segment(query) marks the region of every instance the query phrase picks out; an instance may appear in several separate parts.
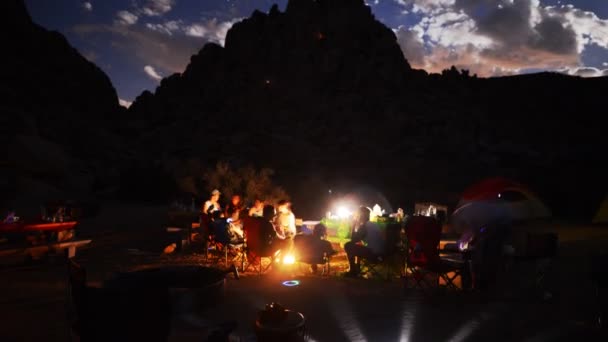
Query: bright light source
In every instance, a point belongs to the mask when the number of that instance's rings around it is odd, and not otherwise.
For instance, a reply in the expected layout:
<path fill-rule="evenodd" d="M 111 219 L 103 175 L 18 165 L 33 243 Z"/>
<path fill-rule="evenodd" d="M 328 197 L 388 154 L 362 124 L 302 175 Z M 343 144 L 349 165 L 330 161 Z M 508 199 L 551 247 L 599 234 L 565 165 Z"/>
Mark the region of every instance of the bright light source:
<path fill-rule="evenodd" d="M 499 193 L 498 196 L 498 198 L 501 198 L 501 193 Z"/>
<path fill-rule="evenodd" d="M 287 254 L 283 259 L 283 264 L 294 264 L 295 262 L 295 257 L 291 254 Z"/>
<path fill-rule="evenodd" d="M 346 207 L 342 206 L 338 208 L 337 212 L 337 216 L 342 219 L 344 219 L 350 217 L 352 214 Z"/>
<path fill-rule="evenodd" d="M 300 284 L 300 281 L 296 280 L 287 280 L 289 281 L 285 281 L 281 284 L 284 286 L 290 287 L 297 286 Z"/>

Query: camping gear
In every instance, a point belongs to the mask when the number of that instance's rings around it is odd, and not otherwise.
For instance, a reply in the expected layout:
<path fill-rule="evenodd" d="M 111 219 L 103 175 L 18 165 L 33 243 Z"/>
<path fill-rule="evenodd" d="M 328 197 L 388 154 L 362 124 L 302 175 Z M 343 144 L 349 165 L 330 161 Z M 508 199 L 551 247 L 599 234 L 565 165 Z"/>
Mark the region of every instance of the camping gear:
<path fill-rule="evenodd" d="M 259 311 L 257 319 L 255 323 L 255 329 L 257 340 L 261 342 L 298 341 L 306 341 L 305 317 L 301 313 L 286 309 L 279 304 L 275 303 L 267 304 L 264 310 Z"/>
<path fill-rule="evenodd" d="M 401 223 L 387 223 L 385 229 L 382 230 L 385 235 L 385 248 L 384 253 L 371 260 L 365 259 L 361 259 L 361 274 L 367 274 L 372 277 L 389 280 L 398 276 L 403 276 L 405 273 L 405 268 L 407 256 L 407 252 L 405 248 L 403 239 L 401 235 L 402 227 Z M 384 266 L 384 273 L 380 267 Z"/>
<path fill-rule="evenodd" d="M 440 286 L 442 281 L 444 286 L 449 289 L 456 289 L 458 288 L 454 282 L 456 278 L 460 277 L 465 264 L 452 260 L 441 260 L 438 248 L 441 236 L 441 225 L 433 218 L 422 216 L 415 216 L 409 219 L 405 227 L 408 249 L 405 279 L 405 286 L 408 287 L 410 281 L 413 281 L 413 287 L 423 289 L 433 287 L 433 283 L 429 280 L 429 276 L 436 276 L 436 287 Z"/>
<path fill-rule="evenodd" d="M 475 221 L 468 225 L 476 224 L 470 228 L 477 229 L 483 225 L 506 219 L 510 221 L 522 221 L 550 217 L 551 213 L 542 201 L 530 190 L 525 186 L 519 183 L 503 178 L 490 178 L 473 185 L 464 191 L 452 217 L 457 219 L 464 215 L 469 220 Z"/>

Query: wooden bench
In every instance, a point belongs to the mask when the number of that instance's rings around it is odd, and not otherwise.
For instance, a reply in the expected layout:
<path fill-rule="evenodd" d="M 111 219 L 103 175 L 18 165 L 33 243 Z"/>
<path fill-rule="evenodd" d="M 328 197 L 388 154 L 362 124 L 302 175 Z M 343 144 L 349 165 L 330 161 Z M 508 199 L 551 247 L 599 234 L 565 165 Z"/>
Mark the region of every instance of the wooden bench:
<path fill-rule="evenodd" d="M 76 254 L 77 248 L 90 244 L 92 240 L 71 240 L 73 241 L 68 241 L 52 243 L 34 246 L 21 246 L 17 247 L 7 246 L 7 248 L 0 248 L 0 257 L 15 256 L 37 256 L 52 252 L 60 252 L 65 251 L 68 258 L 73 258 Z"/>

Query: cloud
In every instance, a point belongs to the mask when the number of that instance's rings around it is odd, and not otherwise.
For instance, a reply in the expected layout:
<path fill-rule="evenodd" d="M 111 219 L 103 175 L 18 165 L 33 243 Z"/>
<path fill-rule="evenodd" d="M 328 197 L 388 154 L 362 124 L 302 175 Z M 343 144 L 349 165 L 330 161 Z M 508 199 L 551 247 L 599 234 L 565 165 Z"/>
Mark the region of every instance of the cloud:
<path fill-rule="evenodd" d="M 412 67 L 417 68 L 425 68 L 425 60 L 424 41 L 417 32 L 412 29 L 408 29 L 402 26 L 397 29 L 395 33 L 399 44 L 400 45 L 404 55 Z"/>
<path fill-rule="evenodd" d="M 453 65 L 470 70 L 484 76 L 490 76 L 499 73 L 516 73 L 521 70 L 534 68 L 541 69 L 576 68 L 581 66 L 581 53 L 587 45 L 594 43 L 601 47 L 608 48 L 608 21 L 600 19 L 593 13 L 580 10 L 571 5 L 543 6 L 539 0 L 393 0 L 404 8 L 416 14 L 418 19 L 416 23 L 407 27 L 400 27 L 395 31 L 403 52 L 413 66 L 424 68 L 432 72 L 438 72 Z"/>
<path fill-rule="evenodd" d="M 133 104 L 131 103 L 133 102 L 122 99 L 119 98 L 119 105 L 123 106 L 124 107 L 128 108 Z"/>
<path fill-rule="evenodd" d="M 221 22 L 214 18 L 205 22 L 191 24 L 191 25 L 184 27 L 184 31 L 187 36 L 195 37 L 204 39 L 224 45 L 226 36 L 228 31 L 234 24 L 236 22 L 240 20 L 239 18 L 228 21 L 223 21 Z"/>
<path fill-rule="evenodd" d="M 148 75 L 147 76 L 154 80 L 158 81 L 162 80 L 163 77 L 151 66 L 150 65 L 146 65 L 144 68 L 144 72 Z"/>
<path fill-rule="evenodd" d="M 108 35 L 107 40 L 111 42 L 113 48 L 125 55 L 126 59 L 131 60 L 133 63 L 147 65 L 154 65 L 157 70 L 161 70 L 166 74 L 178 72 L 182 72 L 185 68 L 189 61 L 191 56 L 201 49 L 205 41 L 197 38 L 175 34 L 171 35 L 139 25 L 133 25 L 129 26 L 121 25 L 79 25 L 74 28 L 74 31 L 85 39 L 90 36 L 99 34 Z"/>
<path fill-rule="evenodd" d="M 240 20 L 239 18 L 227 21 L 220 21 L 216 18 L 214 18 L 209 20 L 200 22 L 196 22 L 188 24 L 184 24 L 181 20 L 168 21 L 163 23 L 155 24 L 150 23 L 146 24 L 146 28 L 161 33 L 171 36 L 175 34 L 180 33 L 190 37 L 199 38 L 210 42 L 214 42 L 224 46 L 225 38 L 228 31 L 234 23 Z"/>
<path fill-rule="evenodd" d="M 600 19 L 597 15 L 592 12 L 584 11 L 576 8 L 571 5 L 563 5 L 559 7 L 547 7 L 546 10 L 549 15 L 561 17 L 570 25 L 576 34 L 577 38 L 578 48 L 579 53 L 583 51 L 586 45 L 596 44 L 597 45 L 604 48 L 608 48 L 608 20 Z"/>
<path fill-rule="evenodd" d="M 162 33 L 168 35 L 172 35 L 176 32 L 180 31 L 181 30 L 182 22 L 178 20 L 179 21 L 168 21 L 164 23 L 153 24 L 151 23 L 147 23 L 146 26 L 148 29 Z"/>
<path fill-rule="evenodd" d="M 141 9 L 142 13 L 147 16 L 161 16 L 171 10 L 175 3 L 175 0 L 148 0 Z"/>
<path fill-rule="evenodd" d="M 93 7 L 91 3 L 92 2 L 85 2 L 82 4 L 82 8 L 86 11 L 91 12 L 93 8 Z"/>
<path fill-rule="evenodd" d="M 570 74 L 583 77 L 594 77 L 607 76 L 608 74 L 608 69 L 601 70 L 597 68 L 589 67 L 582 67 L 578 68 L 572 69 L 565 71 Z"/>
<path fill-rule="evenodd" d="M 115 24 L 118 25 L 128 26 L 133 25 L 138 22 L 138 16 L 128 11 L 124 10 L 117 12 L 116 15 Z"/>

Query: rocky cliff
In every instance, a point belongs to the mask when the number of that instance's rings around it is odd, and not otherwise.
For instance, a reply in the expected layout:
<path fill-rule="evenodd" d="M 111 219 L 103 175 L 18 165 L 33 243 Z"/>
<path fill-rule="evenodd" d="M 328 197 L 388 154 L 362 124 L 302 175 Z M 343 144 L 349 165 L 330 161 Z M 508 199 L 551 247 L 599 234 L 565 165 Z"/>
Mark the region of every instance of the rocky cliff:
<path fill-rule="evenodd" d="M 254 163 L 273 166 L 297 190 L 306 179 L 321 179 L 324 186 L 365 182 L 385 191 L 394 202 L 410 202 L 416 199 L 451 200 L 468 183 L 485 176 L 503 175 L 531 183 L 560 210 L 589 205 L 573 199 L 599 197 L 607 184 L 600 175 L 603 156 L 595 152 L 607 147 L 597 116 L 602 110 L 602 93 L 608 85 L 608 78 L 589 80 L 554 74 L 541 74 L 481 80 L 453 69 L 437 76 L 411 69 L 401 52 L 393 32 L 377 21 L 362 0 L 291 0 L 283 13 L 273 6 L 268 13 L 256 12 L 228 31 L 225 47 L 209 44 L 193 57 L 186 70 L 163 80 L 154 94 L 146 92 L 136 100 L 130 110 L 149 134 L 139 141 L 141 154 L 158 158 L 198 158 L 211 163 L 221 158 L 237 164 Z"/>
<path fill-rule="evenodd" d="M 6 17 L 0 25 L 4 34 L 10 34 L 2 54 L 3 67 L 0 71 L 0 138 L 5 149 L 3 153 L 5 159 L 1 168 L 3 188 L 10 187 L 13 192 L 21 192 L 19 184 L 33 179 L 42 180 L 62 189 L 75 188 L 87 192 L 89 186 L 119 146 L 111 128 L 121 111 L 115 90 L 107 76 L 94 64 L 83 57 L 60 33 L 49 31 L 32 22 L 23 1 L 19 0 L 1 1 L 0 8 Z M 31 165 L 35 159 L 37 165 Z"/>
<path fill-rule="evenodd" d="M 454 69 L 439 75 L 411 69 L 402 54 L 393 32 L 376 20 L 363 0 L 291 0 L 283 13 L 275 5 L 266 13 L 257 11 L 229 30 L 224 47 L 208 43 L 194 56 L 184 72 L 165 78 L 155 92 L 143 92 L 129 109 L 128 121 L 118 121 L 116 95 L 106 76 L 72 49 L 59 34 L 46 31 L 32 23 L 26 15 L 15 16 L 22 28 L 19 48 L 10 50 L 11 67 L 2 78 L 3 94 L 11 94 L 3 103 L 3 119 L 11 130 L 49 140 L 80 161 L 87 158 L 80 147 L 90 134 L 101 140 L 100 134 L 114 137 L 105 126 L 120 124 L 124 132 L 137 131 L 125 145 L 136 151 L 133 163 L 140 170 L 149 170 L 153 163 L 158 174 L 167 175 L 162 165 L 176 164 L 175 160 L 195 160 L 210 167 L 220 159 L 238 165 L 272 166 L 301 209 L 306 203 L 320 203 L 328 188 L 345 190 L 364 183 L 385 193 L 394 205 L 409 207 L 414 200 L 434 200 L 453 203 L 464 186 L 486 176 L 503 175 L 531 184 L 551 205 L 558 216 L 593 210 L 608 187 L 603 152 L 608 144 L 603 137 L 605 102 L 601 101 L 608 86 L 607 78 L 585 79 L 549 73 L 487 79 L 476 78 Z M 96 145 L 100 152 L 92 154 L 91 163 L 107 163 L 108 145 Z M 2 6 L 22 3 L 7 0 Z"/>

